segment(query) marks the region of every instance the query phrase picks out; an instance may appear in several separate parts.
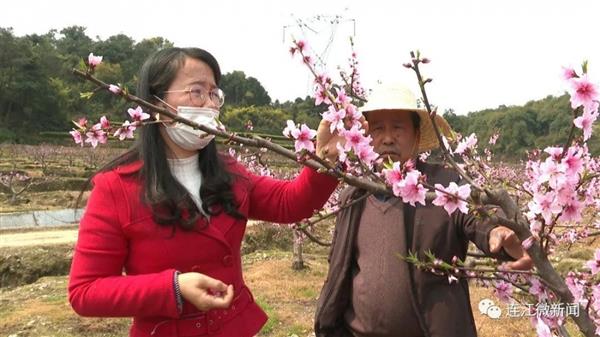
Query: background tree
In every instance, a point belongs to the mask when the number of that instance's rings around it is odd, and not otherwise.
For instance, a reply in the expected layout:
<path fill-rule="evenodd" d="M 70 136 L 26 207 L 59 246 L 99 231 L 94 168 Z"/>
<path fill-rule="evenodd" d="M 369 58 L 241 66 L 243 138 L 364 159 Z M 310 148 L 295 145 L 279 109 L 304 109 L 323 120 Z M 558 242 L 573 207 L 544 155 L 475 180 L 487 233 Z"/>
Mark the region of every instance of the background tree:
<path fill-rule="evenodd" d="M 271 104 L 271 99 L 267 92 L 258 80 L 253 77 L 247 77 L 243 71 L 236 70 L 232 72 L 224 74 L 221 80 L 220 87 L 225 92 L 226 96 L 225 104 L 229 106 L 265 106 Z"/>
<path fill-rule="evenodd" d="M 453 109 L 447 109 L 443 115 L 450 124 L 454 130 L 466 136 L 476 132 L 481 139 L 487 139 L 498 130 L 502 130 L 502 134 L 498 140 L 495 154 L 511 161 L 525 158 L 527 149 L 535 148 L 544 148 L 553 144 L 560 144 L 566 142 L 573 119 L 570 113 L 569 95 L 565 94 L 558 97 L 548 96 L 540 100 L 531 101 L 522 106 L 508 106 L 502 105 L 494 109 L 487 109 L 470 113 L 466 115 L 457 115 Z M 600 139 L 593 137 L 588 142 L 590 152 L 594 155 L 600 154 Z"/>
<path fill-rule="evenodd" d="M 85 27 L 72 26 L 61 29 L 59 35 L 54 29 L 43 35 L 34 34 L 21 37 L 15 36 L 11 28 L 0 28 L 0 142 L 32 143 L 49 140 L 40 136 L 40 131 L 62 131 L 71 125 L 71 121 L 83 116 L 90 118 L 96 118 L 102 115 L 124 117 L 125 103 L 106 93 L 98 93 L 99 98 L 88 102 L 80 100 L 80 93 L 94 89 L 91 85 L 72 76 L 71 72 L 90 52 L 104 56 L 104 61 L 97 70 L 100 75 L 114 83 L 124 85 L 133 92 L 136 84 L 136 75 L 143 61 L 153 52 L 173 44 L 162 37 L 149 38 L 137 43 L 131 38 L 123 34 L 114 35 L 104 40 L 97 37 L 95 41 L 86 35 Z"/>
<path fill-rule="evenodd" d="M 58 31 L 52 30 L 42 35 L 15 36 L 11 28 L 0 28 L 0 142 L 32 143 L 50 140 L 39 136 L 40 131 L 63 131 L 71 126 L 71 121 L 85 115 L 92 120 L 104 115 L 108 117 L 125 117 L 126 103 L 105 92 L 96 93 L 99 97 L 90 101 L 80 99 L 79 93 L 92 91 L 93 87 L 71 75 L 71 69 L 79 64 L 90 52 L 105 57 L 97 70 L 99 76 L 114 84 L 121 84 L 135 94 L 136 76 L 144 60 L 153 52 L 174 45 L 163 37 L 153 37 L 137 42 L 122 33 L 103 40 L 98 37 L 92 39 L 86 33 L 86 28 L 81 26 L 69 26 Z M 517 161 L 526 157 L 525 150 L 534 147 L 543 148 L 551 144 L 565 143 L 572 121 L 568 95 L 558 97 L 548 96 L 542 99 L 529 102 L 522 106 L 503 106 L 459 115 L 452 109 L 447 109 L 443 114 L 455 131 L 467 136 L 476 131 L 482 141 L 498 130 L 504 131 L 497 143 L 496 155 L 506 160 Z M 315 107 L 313 98 L 306 96 L 283 102 L 273 101 L 258 79 L 247 75 L 240 69 L 223 75 L 221 86 L 227 95 L 222 114 L 229 128 L 236 131 L 243 131 L 248 120 L 253 123 L 256 131 L 281 135 L 280 122 L 290 119 L 316 129 L 327 106 L 323 104 Z M 600 139 L 594 137 L 587 143 L 593 156 L 600 154 Z"/>

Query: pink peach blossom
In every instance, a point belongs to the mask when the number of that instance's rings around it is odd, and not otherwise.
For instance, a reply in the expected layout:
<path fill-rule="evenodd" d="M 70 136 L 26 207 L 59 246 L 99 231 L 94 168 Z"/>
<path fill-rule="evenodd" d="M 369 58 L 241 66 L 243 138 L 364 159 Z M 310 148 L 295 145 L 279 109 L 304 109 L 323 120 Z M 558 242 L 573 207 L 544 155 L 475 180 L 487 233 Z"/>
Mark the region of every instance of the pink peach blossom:
<path fill-rule="evenodd" d="M 82 146 L 84 145 L 81 132 L 77 130 L 73 129 L 73 130 L 69 132 L 72 136 L 76 144 L 80 144 Z"/>
<path fill-rule="evenodd" d="M 125 121 L 121 127 L 114 133 L 114 137 L 118 136 L 121 141 L 122 141 L 127 138 L 132 139 L 134 138 L 133 132 L 136 130 L 136 126 L 128 121 Z"/>
<path fill-rule="evenodd" d="M 88 56 L 88 63 L 89 67 L 93 69 L 97 66 L 102 62 L 102 56 L 96 56 L 92 53 L 91 52 Z"/>
<path fill-rule="evenodd" d="M 494 284 L 495 290 L 494 288 L 494 293 L 501 301 L 505 302 L 509 302 L 512 295 L 513 289 L 512 284 L 504 281 L 499 281 Z"/>
<path fill-rule="evenodd" d="M 359 159 L 368 166 L 371 167 L 373 162 L 380 156 L 375 152 L 374 151 L 374 147 L 370 145 L 367 143 L 361 143 L 356 150 L 356 154 L 358 158 Z"/>
<path fill-rule="evenodd" d="M 102 130 L 101 124 L 99 123 L 93 126 L 86 134 L 86 138 L 85 142 L 91 144 L 94 149 L 99 143 L 104 145 L 107 141 L 107 139 L 106 132 Z"/>
<path fill-rule="evenodd" d="M 450 215 L 457 209 L 466 214 L 468 213 L 468 209 L 466 199 L 470 197 L 471 191 L 469 184 L 458 186 L 455 182 L 451 182 L 448 187 L 449 188 L 445 188 L 440 184 L 435 184 L 436 190 L 435 192 L 437 197 L 431 202 L 435 205 L 444 207 L 444 208 L 448 213 Z"/>
<path fill-rule="evenodd" d="M 284 127 L 283 134 L 283 135 L 289 138 L 293 137 L 291 135 L 292 131 L 296 130 L 297 128 L 296 124 L 291 120 L 287 120 L 286 123 L 287 125 L 285 129 Z"/>
<path fill-rule="evenodd" d="M 392 168 L 386 168 L 382 170 L 383 175 L 386 179 L 387 183 L 393 186 L 400 182 L 403 178 L 401 163 L 399 162 L 395 162 L 392 164 Z"/>
<path fill-rule="evenodd" d="M 394 185 L 394 194 L 401 197 L 404 203 L 410 203 L 413 207 L 418 202 L 425 206 L 425 202 L 426 190 L 423 186 L 419 181 L 421 176 L 420 172 L 416 170 L 412 170 L 407 173 L 404 179 L 403 179 Z"/>
<path fill-rule="evenodd" d="M 316 136 L 317 132 L 309 128 L 306 124 L 302 124 L 301 127 L 294 130 L 291 133 L 295 140 L 295 149 L 297 153 L 305 149 L 309 152 L 314 152 L 315 148 L 312 139 Z"/>
<path fill-rule="evenodd" d="M 477 139 L 476 135 L 473 133 L 466 138 L 460 141 L 455 150 L 454 153 L 460 154 L 464 154 L 467 150 L 472 151 L 475 147 L 477 143 Z"/>
<path fill-rule="evenodd" d="M 100 124 L 102 129 L 106 129 L 110 128 L 110 123 L 108 119 L 104 116 L 102 116 L 100 120 Z"/>
<path fill-rule="evenodd" d="M 142 108 L 139 106 L 134 109 L 130 108 L 128 109 L 128 113 L 134 121 L 140 122 L 150 118 L 150 115 L 144 112 Z"/>
<path fill-rule="evenodd" d="M 596 275 L 600 270 L 600 249 L 596 249 L 594 256 L 594 259 L 590 260 L 585 263 L 585 266 L 589 268 L 591 271 L 592 275 Z"/>
<path fill-rule="evenodd" d="M 346 140 L 344 147 L 346 151 L 353 149 L 356 153 L 360 145 L 366 144 L 370 144 L 371 140 L 370 136 L 364 136 L 364 130 L 359 128 L 359 126 L 355 125 L 349 130 L 345 130 L 340 133 L 344 136 Z"/>
<path fill-rule="evenodd" d="M 575 109 L 580 106 L 582 106 L 585 108 L 591 108 L 594 103 L 599 100 L 599 93 L 598 86 L 590 81 L 587 74 L 583 74 L 580 78 L 574 78 L 570 81 L 571 87 L 570 93 L 571 97 L 571 107 Z"/>
<path fill-rule="evenodd" d="M 346 114 L 344 109 L 337 110 L 334 105 L 330 105 L 328 110 L 322 114 L 323 119 L 331 123 L 330 126 L 330 132 L 333 134 L 336 129 L 339 133 L 344 130 L 344 123 L 343 119 L 345 118 Z"/>
<path fill-rule="evenodd" d="M 568 81 L 574 78 L 577 78 L 578 76 L 574 69 L 569 67 L 564 67 L 563 65 L 562 70 L 562 77 L 563 79 Z"/>
<path fill-rule="evenodd" d="M 120 87 L 116 85 L 110 84 L 108 90 L 114 94 L 119 94 L 121 93 L 121 89 Z"/>
<path fill-rule="evenodd" d="M 573 120 L 573 124 L 578 128 L 583 130 L 584 141 L 587 141 L 591 136 L 593 129 L 593 124 L 596 120 L 598 116 L 598 112 L 593 113 L 588 111 L 584 111 L 582 115 L 578 117 Z"/>

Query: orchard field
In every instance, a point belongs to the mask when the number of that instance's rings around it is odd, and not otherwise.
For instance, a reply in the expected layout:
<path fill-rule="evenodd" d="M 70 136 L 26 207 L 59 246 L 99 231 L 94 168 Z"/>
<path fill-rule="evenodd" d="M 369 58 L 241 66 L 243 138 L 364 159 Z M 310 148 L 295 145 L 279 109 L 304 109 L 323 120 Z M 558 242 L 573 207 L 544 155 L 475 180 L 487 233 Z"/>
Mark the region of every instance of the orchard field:
<path fill-rule="evenodd" d="M 0 245 L 0 336 L 22 336 L 125 336 L 131 319 L 112 318 L 108 319 L 78 317 L 72 310 L 66 298 L 67 276 L 74 243 L 49 244 L 41 240 L 38 244 L 23 246 Z M 250 223 L 243 246 L 245 277 L 257 300 L 271 318 L 258 336 L 311 336 L 315 304 L 327 272 L 327 248 L 305 239 L 302 244 L 305 269 L 292 269 L 294 240 L 292 230 L 285 226 L 263 223 Z M 72 208 L 84 184 L 91 173 L 111 158 L 123 152 L 123 148 L 100 147 L 94 150 L 88 147 L 49 145 L 0 145 L 0 169 L 3 178 L 0 188 L 0 213 L 29 212 L 37 210 L 67 209 Z M 479 313 L 478 304 L 484 297 L 497 301 L 490 289 L 471 283 L 471 301 L 479 335 L 483 337 L 514 336 L 535 336 L 535 330 L 531 328 L 529 319 L 503 316 L 495 320 Z M 555 254 L 552 259 L 561 273 L 582 268 L 584 262 L 592 258 L 595 248 L 600 247 L 597 237 L 593 236 Z M 284 160 L 263 154 L 261 159 L 276 176 L 288 176 L 295 171 Z M 73 230 L 76 226 L 47 229 L 6 229 L 9 224 L 1 223 L 0 236 L 7 238 L 26 232 Z M 333 220 L 327 220 L 315 226 L 311 232 L 323 241 L 330 242 Z M 572 336 L 580 335 L 570 322 L 567 328 Z M 479 265 L 490 263 L 485 259 L 473 259 L 472 263 Z M 80 207 L 84 207 L 89 192 L 84 192 Z M 243 156 L 253 156 L 237 149 Z M 507 305 L 497 303 L 504 311 Z"/>

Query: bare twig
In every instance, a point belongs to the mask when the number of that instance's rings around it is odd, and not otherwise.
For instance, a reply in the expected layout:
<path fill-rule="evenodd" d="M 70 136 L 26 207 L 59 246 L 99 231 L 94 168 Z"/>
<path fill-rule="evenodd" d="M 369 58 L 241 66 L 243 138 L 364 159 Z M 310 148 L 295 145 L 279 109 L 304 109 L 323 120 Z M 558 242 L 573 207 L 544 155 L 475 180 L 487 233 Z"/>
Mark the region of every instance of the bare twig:
<path fill-rule="evenodd" d="M 462 177 L 477 190 L 483 193 L 483 189 L 470 178 L 458 165 L 454 160 L 444 145 L 441 134 L 440 130 L 435 121 L 435 117 L 436 113 L 432 109 L 430 104 L 428 98 L 425 88 L 425 83 L 422 78 L 419 68 L 419 64 L 422 61 L 415 57 L 414 51 L 410 53 L 413 62 L 412 68 L 416 74 L 423 99 L 426 108 L 430 117 L 437 138 L 440 145 L 441 150 L 445 159 L 460 175 Z"/>
<path fill-rule="evenodd" d="M 570 129 L 568 138 L 563 147 L 563 149 L 560 158 L 561 159 L 565 156 L 574 138 L 575 130 L 576 127 L 574 123 L 571 123 L 571 129 Z M 578 113 L 581 109 L 581 107 L 579 107 L 573 110 L 573 119 L 577 118 Z"/>
<path fill-rule="evenodd" d="M 331 242 L 326 242 L 322 241 L 310 233 L 306 228 L 298 227 L 294 227 L 294 229 L 296 229 L 300 231 L 305 235 L 312 241 L 319 245 L 328 247 L 331 246 Z"/>
<path fill-rule="evenodd" d="M 348 208 L 365 199 L 373 193 L 367 192 L 358 198 L 344 204 L 345 205 L 340 205 L 338 209 L 327 214 L 326 215 L 314 217 L 310 220 L 302 224 L 299 228 L 303 229 L 314 225 L 319 222 L 334 216 L 344 209 Z"/>

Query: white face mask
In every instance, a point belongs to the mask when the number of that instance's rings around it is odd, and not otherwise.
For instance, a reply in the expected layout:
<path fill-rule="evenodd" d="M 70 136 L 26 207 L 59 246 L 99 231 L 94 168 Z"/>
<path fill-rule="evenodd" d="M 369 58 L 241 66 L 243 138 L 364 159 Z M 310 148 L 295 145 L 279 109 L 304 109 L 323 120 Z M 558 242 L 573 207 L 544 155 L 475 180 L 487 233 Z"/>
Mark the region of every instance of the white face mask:
<path fill-rule="evenodd" d="M 165 124 L 165 130 L 172 141 L 182 148 L 189 151 L 200 150 L 207 146 L 214 137 L 214 135 L 209 134 L 201 130 L 195 129 L 188 125 L 177 122 L 169 126 Z M 218 121 L 219 111 L 211 108 L 183 106 L 179 106 L 177 109 L 178 116 L 188 119 L 198 124 L 207 126 L 216 129 L 222 129 L 223 128 L 222 124 Z"/>

